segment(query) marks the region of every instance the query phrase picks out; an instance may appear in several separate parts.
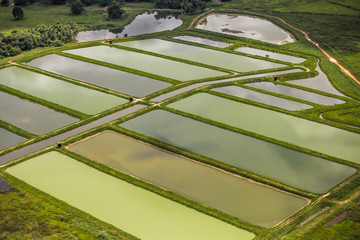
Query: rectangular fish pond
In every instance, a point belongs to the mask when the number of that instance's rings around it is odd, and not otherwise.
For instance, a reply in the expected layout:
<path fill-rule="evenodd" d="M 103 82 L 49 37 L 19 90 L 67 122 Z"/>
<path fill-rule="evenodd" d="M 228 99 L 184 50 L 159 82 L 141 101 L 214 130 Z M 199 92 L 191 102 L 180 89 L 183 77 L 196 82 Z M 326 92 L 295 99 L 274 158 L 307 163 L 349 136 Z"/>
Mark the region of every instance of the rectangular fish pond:
<path fill-rule="evenodd" d="M 89 115 L 97 114 L 106 110 L 123 104 L 127 102 L 125 99 L 81 86 L 54 78 L 17 67 L 9 67 L 0 70 L 0 84 L 23 92 L 37 97 Z"/>
<path fill-rule="evenodd" d="M 138 97 L 142 97 L 171 86 L 172 84 L 154 79 L 118 70 L 87 62 L 77 60 L 54 54 L 51 54 L 31 61 L 25 64 L 27 65 L 45 70 L 88 83 L 103 87 L 112 90 Z"/>
<path fill-rule="evenodd" d="M 69 150 L 73 151 L 90 159 L 120 171 L 134 176 L 181 195 L 188 198 L 217 209 L 249 222 L 253 224 L 265 227 L 270 227 L 275 225 L 307 204 L 307 200 L 284 193 L 246 180 L 219 170 L 161 150 L 146 144 L 112 132 L 104 132 L 100 134 L 69 146 Z"/>
<path fill-rule="evenodd" d="M 229 53 L 195 46 L 157 39 L 148 39 L 144 40 L 140 40 L 118 43 L 115 44 L 119 45 L 134 48 L 182 59 L 188 60 L 222 68 L 242 72 L 248 72 L 269 69 L 286 67 L 287 65 L 272 62 Z"/>
<path fill-rule="evenodd" d="M 351 175 L 356 172 L 356 169 L 320 158 L 296 151 L 254 138 L 227 130 L 162 110 L 155 110 L 120 124 L 120 126 L 156 139 L 176 146 L 189 151 L 195 152 L 219 161 L 260 174 L 299 188 L 314 192 L 321 193 L 326 192 L 333 187 L 344 180 Z M 209 98 L 208 105 L 202 104 L 202 108 L 211 112 L 220 114 L 220 110 L 211 111 L 212 105 L 217 103 L 209 102 L 212 98 Z M 198 106 L 195 100 L 193 105 Z"/>
<path fill-rule="evenodd" d="M 49 152 L 20 163 L 7 169 L 8 173 L 36 188 L 81 210 L 93 216 L 141 239 L 158 240 L 168 240 L 201 239 L 216 240 L 221 239 L 236 240 L 240 239 L 249 240 L 255 237 L 253 233 L 246 231 L 194 210 L 139 187 L 111 176 L 58 152 Z"/>
<path fill-rule="evenodd" d="M 5 129 L 1 128 L 0 129 L 0 151 L 1 151 L 15 145 L 25 141 L 27 140 L 26 138 L 22 137 L 11 132 Z"/>
<path fill-rule="evenodd" d="M 358 134 L 326 125 L 304 119 L 269 110 L 204 93 L 200 93 L 184 99 L 169 105 L 171 107 L 182 111 L 187 112 L 239 128 L 286 142 L 305 148 L 313 150 L 360 164 L 360 134 Z"/>
<path fill-rule="evenodd" d="M 257 49 L 255 48 L 245 47 L 241 47 L 237 49 L 236 50 L 236 51 L 253 55 L 270 58 L 271 59 L 275 59 L 280 60 L 286 62 L 290 62 L 296 64 L 304 62 L 306 59 L 285 54 L 277 53 L 269 51 Z"/>
<path fill-rule="evenodd" d="M 0 91 L 0 120 L 4 121 L 35 135 L 41 135 L 47 133 L 78 121 L 78 119 L 70 116 L 50 109 L 23 99 L 14 96 Z M 21 139 L 15 138 L 19 141 L 23 141 Z M 15 137 L 8 136 L 13 139 Z M 11 140 L 8 144 L 12 144 Z M 16 139 L 15 143 L 18 143 Z M 7 135 L 9 134 L 1 133 Z"/>
<path fill-rule="evenodd" d="M 217 41 L 204 38 L 191 36 L 187 35 L 183 35 L 179 36 L 173 37 L 173 39 L 177 39 L 185 41 L 197 43 L 210 46 L 221 48 L 225 48 L 231 46 L 232 44 L 224 42 Z"/>
<path fill-rule="evenodd" d="M 176 80 L 183 81 L 223 76 L 228 75 L 228 73 L 218 71 L 202 67 L 192 65 L 163 58 L 140 53 L 107 46 L 94 46 L 85 48 L 68 50 L 63 52 L 113 64 L 141 71 Z"/>

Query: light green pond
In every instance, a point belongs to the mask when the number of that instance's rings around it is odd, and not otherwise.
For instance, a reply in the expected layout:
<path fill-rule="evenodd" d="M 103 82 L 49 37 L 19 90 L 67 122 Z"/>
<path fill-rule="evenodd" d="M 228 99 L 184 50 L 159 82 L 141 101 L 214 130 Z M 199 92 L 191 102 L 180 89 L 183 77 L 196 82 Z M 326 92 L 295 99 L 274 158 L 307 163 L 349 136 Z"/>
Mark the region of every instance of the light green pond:
<path fill-rule="evenodd" d="M 142 76 L 133 74 L 102 66 L 61 56 L 59 55 L 51 54 L 46 56 L 33 60 L 25 65 L 32 66 L 78 80 L 100 86 L 108 89 L 127 94 L 139 97 L 143 97 L 157 91 L 159 91 L 172 85 L 172 84 Z"/>
<path fill-rule="evenodd" d="M 145 40 L 141 40 L 119 43 L 116 44 L 119 45 L 134 48 L 178 58 L 188 60 L 222 68 L 233 70 L 241 72 L 247 72 L 267 69 L 276 68 L 286 67 L 286 65 L 271 62 L 257 59 L 224 52 L 205 48 L 199 47 L 158 39 L 149 39 Z"/>
<path fill-rule="evenodd" d="M 7 169 L 8 173 L 52 196 L 61 200 L 99 219 L 123 230 L 141 239 L 167 240 L 202 239 L 216 240 L 221 239 L 242 239 L 246 240 L 254 238 L 254 234 L 213 218 L 153 193 L 99 171 L 58 152 L 49 152 L 16 165 Z"/>
<path fill-rule="evenodd" d="M 269 227 L 277 224 L 285 218 L 307 204 L 306 200 L 274 190 L 270 188 L 254 183 L 224 172 L 160 150 L 151 146 L 112 132 L 106 132 L 71 146 L 69 149 L 92 160 L 99 162 L 110 167 L 142 179 L 196 201 L 230 214 L 251 223 L 265 227 Z"/>
<path fill-rule="evenodd" d="M 10 67 L 0 70 L 0 84 L 4 85 L 9 87 L 43 99 L 63 106 L 72 109 L 91 115 L 99 113 L 127 102 L 127 100 L 108 94 L 70 83 L 44 75 L 40 74 L 17 67 Z"/>
<path fill-rule="evenodd" d="M 153 74 L 177 80 L 182 81 L 186 81 L 198 79 L 222 76 L 227 75 L 226 73 L 184 63 L 153 56 L 107 46 L 95 46 L 93 47 L 83 48 L 64 51 L 64 52 L 105 62 L 126 67 Z"/>
<path fill-rule="evenodd" d="M 5 129 L 1 128 L 0 129 L 0 151 L 10 147 L 14 145 L 18 144 L 27 140 L 26 138 L 22 137 L 11 132 Z"/>
<path fill-rule="evenodd" d="M 78 119 L 74 118 L 70 116 L 50 109 L 23 99 L 14 96 L 0 91 L 0 120 L 7 122 L 20 128 L 26 131 L 37 135 L 41 135 L 50 132 L 54 130 L 76 122 Z"/>
<path fill-rule="evenodd" d="M 143 134 L 190 151 L 192 151 L 228 164 L 257 173 L 309 191 L 321 193 L 327 191 L 357 171 L 356 169 L 299 152 L 276 145 L 217 127 L 172 113 L 162 110 L 155 110 L 120 124 L 120 126 Z M 209 100 L 206 105 L 201 105 L 204 112 L 212 109 L 212 105 L 219 105 L 215 102 L 209 102 L 213 99 L 209 98 Z M 191 104 L 199 106 L 195 100 Z M 219 113 L 224 110 L 218 110 Z"/>
<path fill-rule="evenodd" d="M 201 93 L 192 96 L 170 105 L 171 107 L 233 126 L 293 144 L 357 163 L 360 163 L 360 134 L 354 133 L 333 127 L 300 118 L 265 109 L 229 100 L 209 94 Z"/>
<path fill-rule="evenodd" d="M 242 15 L 236 14 L 212 14 L 200 21 L 196 28 L 226 34 L 258 40 L 275 44 L 281 44 L 295 41 L 292 35 L 273 23 L 269 21 L 264 19 L 251 16 Z"/>
<path fill-rule="evenodd" d="M 225 48 L 231 46 L 232 44 L 224 42 L 217 41 L 204 38 L 191 36 L 187 35 L 180 35 L 182 36 L 177 36 L 172 38 L 177 39 L 185 41 L 197 43 L 206 45 L 221 48 Z"/>
<path fill-rule="evenodd" d="M 301 63 L 305 61 L 306 59 L 289 55 L 285 54 L 277 53 L 269 51 L 262 50 L 254 48 L 246 47 L 241 47 L 237 49 L 236 50 L 236 51 L 249 54 L 263 57 L 267 57 L 271 59 L 275 59 L 287 62 L 296 63 Z"/>

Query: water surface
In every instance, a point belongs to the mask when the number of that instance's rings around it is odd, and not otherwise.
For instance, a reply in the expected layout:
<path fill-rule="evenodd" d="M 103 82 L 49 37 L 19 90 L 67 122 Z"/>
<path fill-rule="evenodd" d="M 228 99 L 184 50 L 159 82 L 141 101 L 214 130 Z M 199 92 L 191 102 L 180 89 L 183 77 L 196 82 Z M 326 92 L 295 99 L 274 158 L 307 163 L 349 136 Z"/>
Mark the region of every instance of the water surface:
<path fill-rule="evenodd" d="M 128 36 L 134 36 L 144 34 L 164 31 L 168 30 L 172 30 L 178 27 L 182 24 L 182 20 L 178 18 L 178 14 L 171 13 L 167 12 L 152 12 L 148 11 L 138 15 L 136 17 L 130 24 L 126 26 L 122 29 L 114 30 L 110 30 L 106 29 L 98 30 L 82 31 L 77 34 L 75 38 L 78 42 L 92 41 L 97 40 L 124 37 L 125 33 Z"/>
<path fill-rule="evenodd" d="M 5 129 L 1 128 L 0 129 L 0 151 L 8 148 L 25 141 L 27 140 L 26 138 L 22 137 L 11 132 Z"/>
<path fill-rule="evenodd" d="M 247 99 L 253 101 L 258 102 L 277 107 L 282 109 L 294 111 L 308 109 L 312 108 L 313 106 L 306 104 L 290 100 L 259 92 L 244 88 L 237 86 L 224 86 L 226 87 L 222 87 L 211 89 L 214 91 L 219 92 L 233 96 Z"/>
<path fill-rule="evenodd" d="M 253 55 L 255 55 L 263 57 L 267 57 L 267 58 L 279 60 L 287 62 L 296 63 L 301 63 L 305 61 L 306 59 L 285 54 L 277 53 L 269 51 L 257 49 L 255 48 L 245 47 L 241 47 L 237 49 L 236 50 L 236 51 Z"/>
<path fill-rule="evenodd" d="M 63 106 L 72 109 L 91 115 L 99 113 L 127 102 L 127 100 L 108 94 L 94 90 L 71 83 L 54 78 L 17 67 L 10 67 L 0 70 L 0 84 L 7 86 L 26 93 Z"/>
<path fill-rule="evenodd" d="M 96 85 L 112 90 L 123 93 L 139 97 L 143 97 L 157 91 L 159 91 L 172 85 L 172 84 L 165 82 L 142 76 L 94 64 L 69 58 L 54 54 L 49 54 L 51 55 L 44 56 L 27 63 L 26 65 L 32 66 L 78 80 Z"/>
<path fill-rule="evenodd" d="M 351 175 L 356 172 L 356 169 L 289 149 L 257 139 L 253 138 L 188 118 L 162 110 L 155 110 L 120 124 L 120 126 L 140 133 L 187 150 L 195 152 L 228 164 L 254 172 L 303 189 L 315 192 L 325 192 Z M 200 106 L 205 110 L 211 109 L 213 102 L 208 102 L 207 106 L 203 104 Z"/>
<path fill-rule="evenodd" d="M 74 118 L 70 116 L 50 109 L 23 99 L 8 94 L 0 91 L 0 120 L 7 122 L 33 134 L 40 135 L 47 133 L 75 122 L 79 119 Z M 15 138 L 21 141 L 22 139 Z M 17 141 L 14 142 L 18 143 Z"/>
<path fill-rule="evenodd" d="M 229 69 L 241 72 L 246 72 L 262 70 L 266 69 L 286 67 L 286 65 L 271 62 L 248 57 L 230 53 L 184 44 L 164 40 L 158 39 L 148 39 L 144 40 L 140 40 L 118 43 L 115 44 L 119 45 L 134 48 L 178 58 L 188 60 L 222 68 Z"/>
<path fill-rule="evenodd" d="M 10 174 L 50 195 L 63 201 L 93 216 L 141 239 L 160 240 L 172 239 L 176 240 L 191 239 L 207 239 L 211 240 L 226 239 L 242 239 L 246 240 L 254 238 L 254 234 L 238 228 L 214 218 L 196 211 L 146 190 L 111 176 L 58 152 L 49 152 L 26 161 L 5 170 Z"/>
<path fill-rule="evenodd" d="M 273 23 L 267 20 L 255 17 L 242 15 L 232 14 L 210 14 L 202 21 L 195 28 L 226 34 L 258 40 L 275 44 L 281 44 L 295 41 L 292 35 Z"/>
<path fill-rule="evenodd" d="M 204 38 L 191 36 L 187 35 L 180 35 L 182 36 L 177 36 L 172 38 L 177 39 L 185 41 L 197 43 L 210 46 L 221 48 L 225 48 L 231 46 L 232 44 L 224 42 L 217 41 Z"/>
<path fill-rule="evenodd" d="M 198 115 L 223 123 L 250 131 L 306 148 L 351 161 L 356 163 L 360 163 L 360 134 L 355 133 L 304 119 L 265 109 L 215 96 L 210 94 L 206 94 L 200 93 L 179 101 L 170 105 L 171 107 Z"/>
<path fill-rule="evenodd" d="M 326 96 L 296 88 L 291 87 L 273 83 L 271 82 L 255 82 L 253 83 L 245 84 L 245 85 L 259 89 L 260 89 L 271 92 L 280 94 L 291 97 L 297 98 L 302 100 L 327 106 L 332 105 L 342 104 L 346 102 L 344 101 L 339 99 Z"/>
<path fill-rule="evenodd" d="M 227 73 L 183 63 L 149 55 L 125 50 L 107 46 L 95 46 L 93 47 L 83 48 L 64 51 L 64 52 L 81 56 L 126 67 L 173 79 L 181 81 L 186 81 L 205 78 L 222 76 L 227 75 Z"/>
<path fill-rule="evenodd" d="M 254 224 L 265 227 L 269 227 L 275 225 L 302 207 L 306 205 L 306 200 L 257 184 L 219 170 L 160 150 L 146 144 L 112 132 L 105 132 L 84 141 L 72 145 L 69 149 L 92 160 L 99 162 L 117 170 L 130 174 L 164 188 L 196 201 L 217 209 Z"/>

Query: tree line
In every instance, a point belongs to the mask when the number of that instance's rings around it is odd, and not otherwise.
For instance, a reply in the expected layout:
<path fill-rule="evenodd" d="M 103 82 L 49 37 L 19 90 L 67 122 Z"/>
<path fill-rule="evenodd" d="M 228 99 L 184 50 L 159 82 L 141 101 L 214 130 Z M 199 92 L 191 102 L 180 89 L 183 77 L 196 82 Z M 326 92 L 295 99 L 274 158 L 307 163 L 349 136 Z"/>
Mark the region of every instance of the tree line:
<path fill-rule="evenodd" d="M 25 31 L 20 31 L 14 30 L 11 34 L 6 36 L 0 33 L 0 58 L 8 57 L 17 55 L 24 51 L 40 47 L 54 46 L 57 47 L 62 46 L 66 43 L 72 42 L 74 38 L 77 31 L 77 27 L 76 23 L 71 23 L 67 24 L 62 24 L 48 25 L 44 24 L 38 25 L 32 28 Z"/>

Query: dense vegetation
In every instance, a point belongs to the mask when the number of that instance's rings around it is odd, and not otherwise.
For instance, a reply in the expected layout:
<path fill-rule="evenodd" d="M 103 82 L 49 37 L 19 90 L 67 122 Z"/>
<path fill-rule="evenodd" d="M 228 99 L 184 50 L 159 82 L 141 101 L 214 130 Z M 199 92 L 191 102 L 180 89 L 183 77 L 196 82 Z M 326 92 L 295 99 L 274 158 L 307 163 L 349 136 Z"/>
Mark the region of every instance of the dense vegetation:
<path fill-rule="evenodd" d="M 72 23 L 71 24 L 39 25 L 26 31 L 20 32 L 15 30 L 9 35 L 5 36 L 0 33 L 0 58 L 12 56 L 19 54 L 23 51 L 33 49 L 39 47 L 53 46 L 57 47 L 62 46 L 66 43 L 73 41 L 77 28 L 76 24 Z"/>
<path fill-rule="evenodd" d="M 204 1 L 200 0 L 154 0 L 154 3 L 157 8 L 172 9 L 183 9 L 185 13 L 187 13 L 191 14 L 196 12 L 197 11 L 202 12 L 204 11 L 206 7 L 206 3 Z"/>

